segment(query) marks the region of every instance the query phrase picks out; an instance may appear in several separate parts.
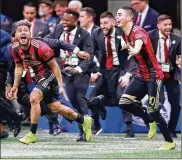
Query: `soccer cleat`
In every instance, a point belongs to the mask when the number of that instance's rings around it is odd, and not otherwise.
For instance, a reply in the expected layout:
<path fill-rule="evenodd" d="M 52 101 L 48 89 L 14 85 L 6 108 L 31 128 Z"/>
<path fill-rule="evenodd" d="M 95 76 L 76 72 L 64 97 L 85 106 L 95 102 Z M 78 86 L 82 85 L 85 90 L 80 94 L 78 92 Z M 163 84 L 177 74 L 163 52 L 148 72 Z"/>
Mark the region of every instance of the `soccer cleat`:
<path fill-rule="evenodd" d="M 86 137 L 84 133 L 81 132 L 80 134 L 79 132 L 79 136 L 78 136 L 76 141 L 78 142 L 82 142 L 86 141 Z"/>
<path fill-rule="evenodd" d="M 158 149 L 161 150 L 170 150 L 175 149 L 176 145 L 177 144 L 173 141 L 174 142 L 167 142 L 167 141 Z"/>
<path fill-rule="evenodd" d="M 123 138 L 126 139 L 135 139 L 135 135 L 132 128 L 127 128 L 125 137 Z"/>
<path fill-rule="evenodd" d="M 53 131 L 54 129 L 53 134 L 55 136 L 59 135 L 62 131 L 61 127 L 58 125 L 53 125 Z"/>
<path fill-rule="evenodd" d="M 20 141 L 19 142 L 23 143 L 29 145 L 27 144 L 34 143 L 36 142 L 36 134 L 33 134 L 31 131 L 27 134 L 22 138 L 18 140 Z"/>
<path fill-rule="evenodd" d="M 99 128 L 95 128 L 97 129 L 92 130 L 92 134 L 96 135 L 96 136 L 100 134 L 103 130 L 101 127 Z"/>
<path fill-rule="evenodd" d="M 86 141 L 89 141 L 91 138 L 92 132 L 91 128 L 92 122 L 92 118 L 89 116 L 84 116 L 84 121 L 82 125 L 83 126 L 83 130 L 86 136 Z"/>
<path fill-rule="evenodd" d="M 6 131 L 1 131 L 0 134 L 0 139 L 3 139 L 8 137 L 9 135 L 10 134 Z"/>
<path fill-rule="evenodd" d="M 105 99 L 103 95 L 100 95 L 96 97 L 98 100 L 99 113 L 102 119 L 105 120 L 107 115 L 107 111 L 105 107 Z"/>
<path fill-rule="evenodd" d="M 149 129 L 150 127 L 148 134 L 148 138 L 150 139 L 156 135 L 156 133 L 157 125 L 155 121 L 151 123 L 149 123 Z"/>

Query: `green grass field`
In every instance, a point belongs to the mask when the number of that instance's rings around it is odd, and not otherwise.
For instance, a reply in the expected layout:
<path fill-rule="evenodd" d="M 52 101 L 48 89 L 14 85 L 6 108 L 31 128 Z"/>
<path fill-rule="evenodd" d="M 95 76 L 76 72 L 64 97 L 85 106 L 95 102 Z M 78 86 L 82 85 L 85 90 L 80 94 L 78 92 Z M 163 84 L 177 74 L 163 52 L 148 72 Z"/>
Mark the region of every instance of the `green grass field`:
<path fill-rule="evenodd" d="M 134 159 L 139 158 L 141 159 L 146 158 L 156 159 L 162 158 L 166 158 L 173 159 L 182 158 L 181 153 L 181 136 L 179 133 L 177 139 L 175 139 L 177 146 L 175 150 L 169 151 L 158 151 L 158 148 L 164 143 L 163 138 L 161 134 L 157 134 L 152 140 L 147 139 L 147 134 L 136 134 L 136 138 L 133 140 L 124 140 L 124 134 L 101 134 L 96 137 L 92 137 L 92 140 L 89 142 L 76 142 L 77 134 L 71 133 L 63 133 L 58 136 L 53 136 L 49 135 L 47 130 L 38 130 L 37 139 L 38 139 L 36 143 L 28 145 L 26 145 L 19 143 L 17 138 L 12 137 L 12 132 L 8 139 L 1 140 L 1 158 L 4 159 L 31 159 L 35 158 L 44 159 L 56 159 L 54 158 L 63 159 L 94 159 L 92 158 L 99 159 L 115 159 L 130 158 Z M 24 129 L 21 133 L 19 137 L 21 137 L 29 131 Z"/>

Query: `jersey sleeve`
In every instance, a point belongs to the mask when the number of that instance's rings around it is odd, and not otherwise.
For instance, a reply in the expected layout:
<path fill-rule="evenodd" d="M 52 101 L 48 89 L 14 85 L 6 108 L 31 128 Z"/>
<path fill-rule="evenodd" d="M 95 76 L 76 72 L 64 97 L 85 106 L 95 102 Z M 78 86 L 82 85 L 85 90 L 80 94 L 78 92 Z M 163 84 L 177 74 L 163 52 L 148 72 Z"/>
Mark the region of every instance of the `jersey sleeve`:
<path fill-rule="evenodd" d="M 54 57 L 54 53 L 51 48 L 47 45 L 43 43 L 42 42 L 38 51 L 38 53 L 40 57 L 43 61 L 47 62 L 53 59 Z"/>
<path fill-rule="evenodd" d="M 134 39 L 135 41 L 139 39 L 141 39 L 145 45 L 147 44 L 148 40 L 147 32 L 146 34 L 144 31 L 139 30 L 135 32 L 134 35 Z"/>
<path fill-rule="evenodd" d="M 15 49 L 12 48 L 10 49 L 15 63 L 21 63 L 23 61 L 19 58 L 21 57 L 18 55 L 18 50 L 16 54 L 14 51 Z"/>

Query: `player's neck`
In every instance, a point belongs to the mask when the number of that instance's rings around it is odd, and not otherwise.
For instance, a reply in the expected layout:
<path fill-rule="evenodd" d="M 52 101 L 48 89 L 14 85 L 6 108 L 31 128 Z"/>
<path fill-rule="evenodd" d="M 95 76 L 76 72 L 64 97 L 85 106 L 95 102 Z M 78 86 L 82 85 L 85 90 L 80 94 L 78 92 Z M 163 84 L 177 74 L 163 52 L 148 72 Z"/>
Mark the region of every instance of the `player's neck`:
<path fill-rule="evenodd" d="M 128 22 L 123 28 L 124 33 L 128 36 L 130 33 L 132 29 L 133 25 L 133 23 L 132 22 Z"/>
<path fill-rule="evenodd" d="M 28 49 L 30 45 L 30 41 L 29 40 L 28 45 L 24 46 L 20 45 L 20 46 L 23 50 L 27 50 Z"/>
<path fill-rule="evenodd" d="M 93 22 L 89 22 L 87 25 L 88 26 L 85 26 L 86 31 L 87 30 L 90 29 L 91 26 L 95 24 Z"/>

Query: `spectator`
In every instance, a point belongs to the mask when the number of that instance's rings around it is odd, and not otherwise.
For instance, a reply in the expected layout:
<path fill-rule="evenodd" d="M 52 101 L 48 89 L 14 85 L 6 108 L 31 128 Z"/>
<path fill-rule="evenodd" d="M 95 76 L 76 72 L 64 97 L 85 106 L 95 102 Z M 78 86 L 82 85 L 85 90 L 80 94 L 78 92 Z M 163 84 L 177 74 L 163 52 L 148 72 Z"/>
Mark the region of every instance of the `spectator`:
<path fill-rule="evenodd" d="M 46 22 L 41 22 L 40 20 L 36 19 L 37 12 L 35 4 L 31 3 L 33 2 L 29 2 L 25 4 L 23 8 L 23 15 L 24 19 L 31 23 L 31 36 L 34 37 L 40 37 L 42 38 L 46 36 L 49 32 L 49 28 L 48 24 L 44 23 Z M 15 26 L 17 22 L 15 22 L 14 25 Z"/>
<path fill-rule="evenodd" d="M 12 27 L 13 23 L 12 19 L 7 16 L 2 14 L 1 12 L 0 15 L 0 21 L 1 19 L 0 24 L 0 28 L 5 31 L 9 33 L 13 32 L 12 31 Z"/>
<path fill-rule="evenodd" d="M 57 16 L 58 16 L 57 20 L 57 24 L 61 24 L 62 22 L 62 18 L 65 12 L 68 7 L 68 1 L 66 0 L 56 0 L 53 5 L 54 11 L 55 11 Z"/>
<path fill-rule="evenodd" d="M 148 1 L 149 0 L 131 0 L 131 4 L 132 8 L 136 11 L 134 18 L 134 20 L 135 24 L 145 29 L 147 32 L 154 29 L 157 29 L 157 19 L 159 15 L 159 13 L 150 7 L 149 8 Z"/>
<path fill-rule="evenodd" d="M 3 30 L 0 30 L 0 40 L 1 38 L 0 45 L 0 78 L 1 76 L 0 85 L 0 91 L 1 89 L 0 96 L 0 139 L 3 138 L 7 138 L 8 136 L 8 134 L 4 129 L 2 122 L 3 119 L 6 119 L 6 121 L 9 116 L 13 122 L 15 130 L 14 131 L 14 135 L 15 137 L 20 133 L 21 129 L 21 115 L 17 114 L 15 109 L 10 103 L 10 102 L 5 99 L 5 84 L 7 76 L 8 65 L 9 57 L 6 59 L 7 58 L 3 58 L 3 62 L 1 58 L 4 57 L 5 54 L 7 54 L 8 46 L 10 45 L 11 41 L 11 37 L 8 33 Z"/>
<path fill-rule="evenodd" d="M 77 11 L 78 12 L 81 10 L 82 6 L 83 6 L 81 1 L 77 0 L 71 0 L 68 5 L 68 7 Z"/>
<path fill-rule="evenodd" d="M 80 11 L 80 15 L 79 18 L 80 26 L 81 26 L 88 31 L 91 36 L 91 34 L 96 28 L 98 28 L 98 26 L 94 24 L 95 18 L 96 18 L 96 14 L 94 10 L 93 9 L 89 7 L 84 7 L 86 8 L 82 8 Z"/>
<path fill-rule="evenodd" d="M 169 119 L 168 127 L 171 133 L 174 138 L 177 138 L 175 131 L 180 113 L 180 108 L 181 110 L 180 103 L 180 88 L 178 80 L 180 80 L 180 77 L 179 79 L 175 79 L 175 71 L 178 70 L 178 64 L 175 63 L 181 59 L 176 59 L 176 57 L 180 57 L 181 53 L 181 38 L 171 33 L 172 29 L 172 20 L 170 16 L 166 15 L 159 15 L 157 22 L 157 27 L 159 28 L 150 32 L 149 33 L 156 56 L 158 61 L 161 65 L 164 73 L 163 87 L 165 87 L 167 92 L 168 98 L 168 100 L 171 106 L 170 121 Z M 162 102 L 164 102 L 164 92 L 163 94 L 163 98 Z"/>
<path fill-rule="evenodd" d="M 50 0 L 42 0 L 38 1 L 39 3 L 39 9 L 38 13 L 40 17 L 40 19 L 42 22 L 46 22 L 49 26 L 49 29 L 51 33 L 55 28 L 56 26 L 56 17 L 55 17 L 51 14 L 53 14 L 53 2 Z"/>

